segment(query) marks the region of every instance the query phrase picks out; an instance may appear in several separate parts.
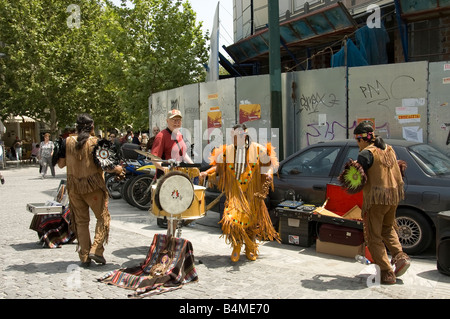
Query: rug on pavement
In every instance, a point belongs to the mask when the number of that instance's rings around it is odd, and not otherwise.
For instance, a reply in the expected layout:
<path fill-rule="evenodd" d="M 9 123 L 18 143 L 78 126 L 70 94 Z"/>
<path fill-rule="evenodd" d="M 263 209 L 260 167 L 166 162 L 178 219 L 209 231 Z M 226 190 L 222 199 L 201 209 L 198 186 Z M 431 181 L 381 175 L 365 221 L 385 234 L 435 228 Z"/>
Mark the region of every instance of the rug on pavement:
<path fill-rule="evenodd" d="M 129 297 L 141 298 L 163 293 L 181 288 L 184 284 L 197 281 L 198 277 L 194 263 L 193 247 L 190 241 L 180 238 L 170 237 L 164 234 L 155 234 L 147 255 L 144 261 L 138 266 L 122 269 L 114 270 L 101 277 L 98 281 L 127 289 L 134 290 L 134 293 L 129 295 Z"/>
<path fill-rule="evenodd" d="M 67 244 L 73 242 L 76 238 L 75 234 L 71 231 L 70 226 L 70 210 L 67 206 L 62 214 L 52 214 L 34 215 L 30 225 L 30 229 L 35 230 L 38 234 L 40 240 L 43 244 L 44 247 L 55 248 L 60 248 L 63 244 Z"/>

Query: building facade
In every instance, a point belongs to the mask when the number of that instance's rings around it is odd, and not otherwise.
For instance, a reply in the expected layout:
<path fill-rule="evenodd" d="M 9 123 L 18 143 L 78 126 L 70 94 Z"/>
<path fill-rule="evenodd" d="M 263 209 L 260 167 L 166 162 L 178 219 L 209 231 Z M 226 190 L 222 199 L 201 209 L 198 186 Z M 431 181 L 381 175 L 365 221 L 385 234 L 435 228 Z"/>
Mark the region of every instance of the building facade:
<path fill-rule="evenodd" d="M 450 60 L 450 0 L 421 1 L 409 0 L 284 0 L 279 0 L 280 48 L 282 72 L 333 67 L 333 56 L 345 46 L 346 41 L 351 40 L 357 48 L 361 47 L 358 36 L 363 27 L 372 26 L 376 19 L 381 23 L 375 27 L 383 30 L 377 35 L 378 47 L 382 46 L 386 59 L 381 62 L 370 62 L 366 65 L 423 61 L 435 62 Z M 268 74 L 268 0 L 234 0 L 234 44 L 227 47 L 227 52 L 234 61 L 236 76 L 262 74 Z"/>

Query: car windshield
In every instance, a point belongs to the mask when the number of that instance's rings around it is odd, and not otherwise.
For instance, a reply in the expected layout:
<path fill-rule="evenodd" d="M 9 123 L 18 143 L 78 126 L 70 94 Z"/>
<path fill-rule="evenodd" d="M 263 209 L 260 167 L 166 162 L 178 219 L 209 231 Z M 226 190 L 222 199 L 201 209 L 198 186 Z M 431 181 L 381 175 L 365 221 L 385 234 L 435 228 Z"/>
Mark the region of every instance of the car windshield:
<path fill-rule="evenodd" d="M 418 144 L 420 145 L 415 145 L 409 148 L 410 153 L 423 170 L 428 174 L 433 175 L 450 175 L 450 158 L 434 148 L 428 145 L 424 144 Z"/>
<path fill-rule="evenodd" d="M 281 174 L 288 175 L 293 175 L 302 174 L 302 176 L 320 176 L 324 177 L 329 175 L 332 167 L 341 147 L 332 147 L 314 147 L 301 153 L 284 164 L 281 170 Z"/>

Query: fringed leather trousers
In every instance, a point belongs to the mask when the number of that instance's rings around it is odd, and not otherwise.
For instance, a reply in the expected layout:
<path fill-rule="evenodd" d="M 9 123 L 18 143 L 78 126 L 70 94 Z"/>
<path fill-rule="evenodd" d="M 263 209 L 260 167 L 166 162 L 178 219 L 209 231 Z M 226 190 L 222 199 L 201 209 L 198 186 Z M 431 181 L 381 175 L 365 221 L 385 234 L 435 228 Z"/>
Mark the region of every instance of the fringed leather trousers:
<path fill-rule="evenodd" d="M 88 253 L 92 253 L 98 256 L 103 256 L 104 246 L 108 239 L 110 220 L 110 216 L 107 205 L 108 201 L 108 195 L 102 190 L 98 189 L 98 190 L 85 194 L 79 194 L 69 193 L 70 204 L 69 202 L 72 215 L 72 222 L 73 230 L 77 237 L 79 248 L 78 246 L 78 251 L 81 262 L 85 262 L 89 261 Z M 90 216 L 90 212 L 89 208 L 91 208 L 97 220 L 95 229 L 95 233 L 93 243 L 91 241 L 89 228 Z"/>
<path fill-rule="evenodd" d="M 379 266 L 381 271 L 391 270 L 392 268 L 387 253 L 386 248 L 388 249 L 392 257 L 393 257 L 402 252 L 402 247 L 399 241 L 398 235 L 395 228 L 396 227 L 395 216 L 397 205 L 372 205 L 363 213 L 364 227 L 364 232 L 366 243 L 373 259 L 375 264 Z"/>

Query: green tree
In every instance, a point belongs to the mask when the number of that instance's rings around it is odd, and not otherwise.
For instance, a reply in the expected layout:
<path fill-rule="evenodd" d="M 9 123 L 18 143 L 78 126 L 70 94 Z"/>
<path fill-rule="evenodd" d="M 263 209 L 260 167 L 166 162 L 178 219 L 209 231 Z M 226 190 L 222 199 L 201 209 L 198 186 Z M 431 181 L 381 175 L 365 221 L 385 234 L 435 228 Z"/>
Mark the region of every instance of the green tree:
<path fill-rule="evenodd" d="M 100 55 L 101 49 L 95 39 L 96 31 L 101 25 L 99 17 L 102 13 L 101 6 L 95 1 L 85 1 L 80 5 L 81 19 L 79 25 L 69 23 L 70 14 L 67 10 L 72 1 L 30 0 L 20 0 L 14 1 L 0 0 L 0 38 L 4 45 L 3 52 L 6 56 L 0 63 L 1 79 L 0 98 L 2 118 L 8 115 L 26 115 L 38 120 L 50 123 L 51 131 L 55 132 L 59 128 L 73 123 L 77 113 L 84 111 L 95 112 L 113 100 L 103 92 L 100 81 L 93 66 Z"/>
<path fill-rule="evenodd" d="M 115 39 L 119 44 L 123 59 L 123 77 L 120 82 L 122 86 L 119 101 L 122 109 L 126 110 L 131 117 L 130 121 L 135 128 L 147 128 L 149 123 L 148 113 L 148 99 L 151 94 L 192 83 L 203 81 L 205 77 L 203 65 L 208 59 L 207 37 L 202 36 L 201 23 L 196 23 L 196 15 L 188 2 L 168 0 L 132 0 L 133 8 L 123 7 L 117 8 L 122 32 L 114 33 L 121 39 Z"/>
<path fill-rule="evenodd" d="M 148 128 L 148 98 L 152 93 L 200 81 L 204 78 L 203 64 L 207 59 L 206 39 L 201 33 L 201 25 L 195 22 L 196 17 L 189 4 L 170 0 L 134 0 L 132 7 L 116 7 L 108 0 L 85 0 L 81 1 L 65 0 L 0 0 L 0 81 L 0 117 L 4 118 L 10 115 L 26 115 L 40 121 L 50 123 L 52 131 L 73 124 L 77 113 L 90 112 L 95 119 L 97 128 L 122 127 L 129 123 L 135 128 Z M 68 13 L 68 8 L 74 3 L 79 6 L 79 20 L 75 19 L 76 10 Z"/>

